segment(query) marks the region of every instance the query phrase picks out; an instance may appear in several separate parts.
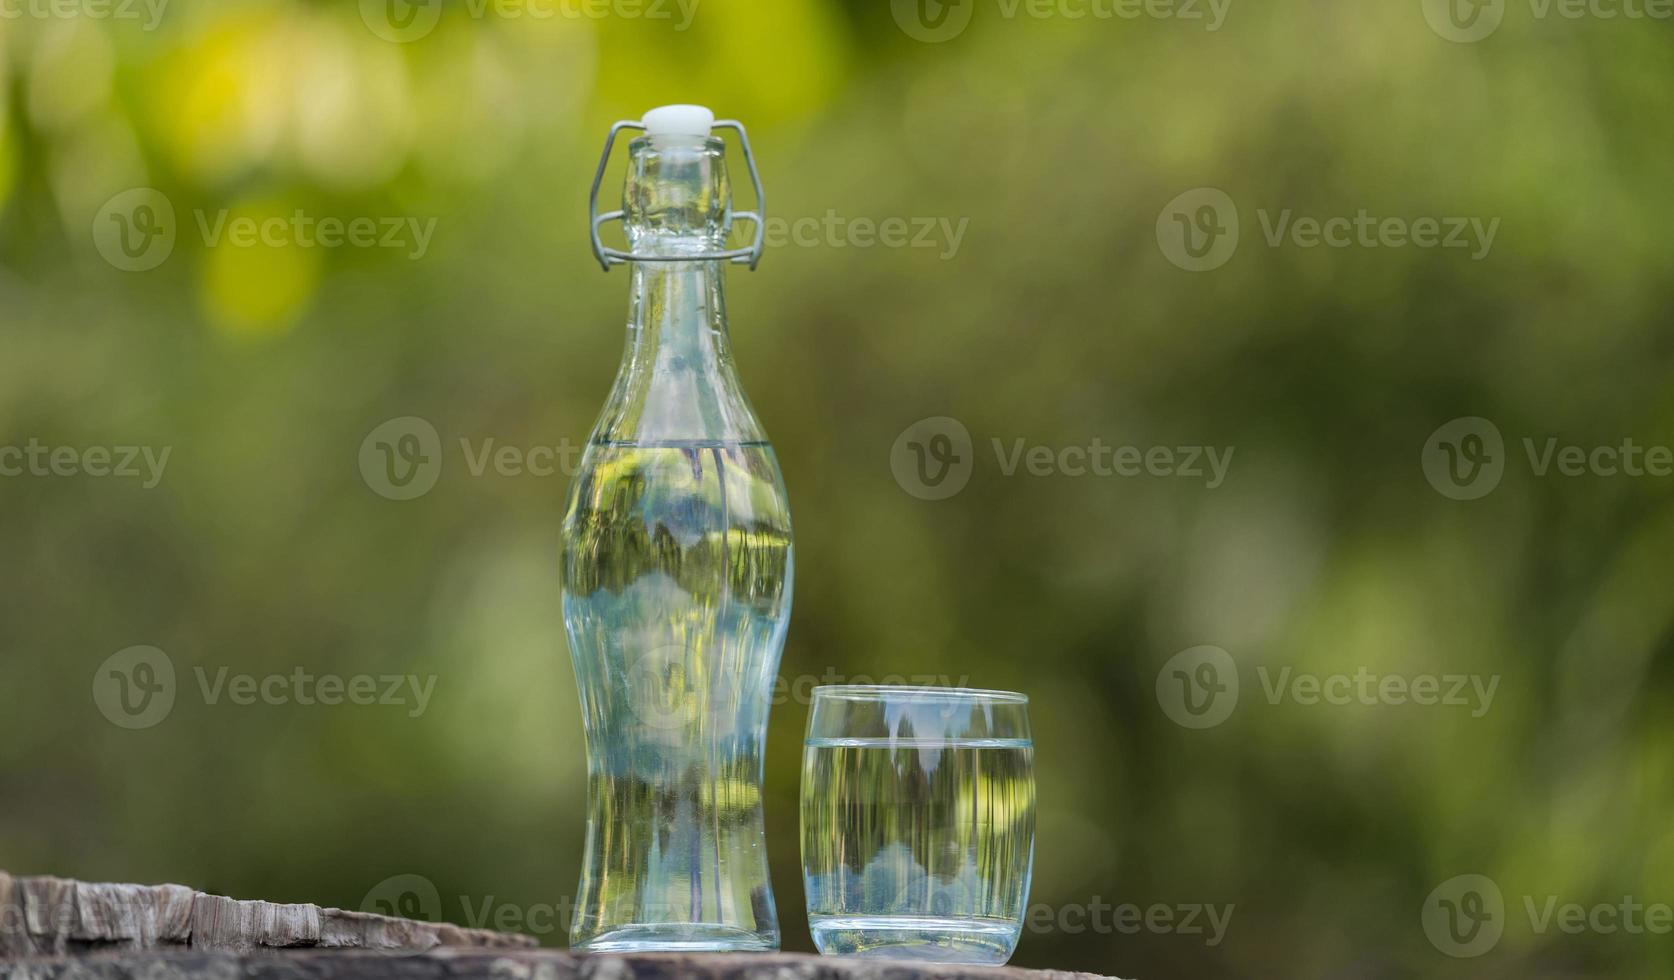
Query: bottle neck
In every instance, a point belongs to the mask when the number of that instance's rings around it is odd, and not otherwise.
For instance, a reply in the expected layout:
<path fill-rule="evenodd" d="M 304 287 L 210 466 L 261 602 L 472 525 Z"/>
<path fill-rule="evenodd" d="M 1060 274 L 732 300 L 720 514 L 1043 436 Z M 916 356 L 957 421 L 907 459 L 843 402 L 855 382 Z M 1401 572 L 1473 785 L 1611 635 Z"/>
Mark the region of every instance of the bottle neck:
<path fill-rule="evenodd" d="M 675 257 L 711 253 L 724 249 L 730 223 L 730 188 L 722 143 L 706 137 L 641 138 L 632 144 L 623 205 L 625 229 L 634 254 Z M 688 351 L 715 345 L 726 346 L 722 263 L 716 260 L 632 262 L 630 342 L 657 346 L 669 344 Z"/>
<path fill-rule="evenodd" d="M 720 260 L 689 262 L 636 262 L 631 264 L 629 314 L 625 366 L 637 364 L 653 372 L 681 373 L 694 371 L 714 376 L 733 372 L 724 295 L 724 274 Z"/>
<path fill-rule="evenodd" d="M 594 438 L 604 441 L 628 443 L 732 443 L 765 441 L 737 377 L 730 348 L 724 293 L 724 261 L 718 260 L 631 262 L 629 318 L 625 352 L 616 386 Z M 625 223 L 632 251 L 641 255 L 696 255 L 723 249 L 730 220 L 730 195 L 720 141 L 703 139 L 661 144 L 648 139 L 634 141 L 624 199 Z"/>

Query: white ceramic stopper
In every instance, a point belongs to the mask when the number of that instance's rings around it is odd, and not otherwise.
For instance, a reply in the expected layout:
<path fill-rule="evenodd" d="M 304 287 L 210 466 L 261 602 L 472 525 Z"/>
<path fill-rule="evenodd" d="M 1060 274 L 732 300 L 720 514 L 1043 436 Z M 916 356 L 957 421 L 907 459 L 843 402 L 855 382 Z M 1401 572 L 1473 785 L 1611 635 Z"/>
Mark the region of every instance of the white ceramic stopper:
<path fill-rule="evenodd" d="M 658 107 L 646 112 L 641 121 L 650 137 L 665 136 L 705 137 L 710 134 L 714 119 L 714 113 L 704 106 L 684 104 L 678 104 Z"/>

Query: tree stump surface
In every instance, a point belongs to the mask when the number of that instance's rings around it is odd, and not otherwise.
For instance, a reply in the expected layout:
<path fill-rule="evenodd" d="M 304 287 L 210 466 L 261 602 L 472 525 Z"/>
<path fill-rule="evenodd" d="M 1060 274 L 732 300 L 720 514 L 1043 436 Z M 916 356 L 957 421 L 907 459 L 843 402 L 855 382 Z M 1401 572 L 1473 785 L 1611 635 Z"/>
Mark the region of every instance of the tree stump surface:
<path fill-rule="evenodd" d="M 232 900 L 177 885 L 92 884 L 48 877 L 14 877 L 0 871 L 0 980 L 1110 980 L 1093 974 L 812 956 L 803 954 L 581 954 L 539 949 L 535 938 L 315 906 Z"/>
<path fill-rule="evenodd" d="M 181 885 L 92 884 L 51 877 L 13 877 L 0 870 L 0 959 L 117 951 L 182 950 L 249 952 L 261 949 L 321 948 L 423 951 L 439 947 L 534 948 L 539 942 L 530 936 L 471 929 L 311 905 L 242 901 L 202 893 Z"/>
<path fill-rule="evenodd" d="M 142 952 L 0 961 L 0 980 L 1108 980 L 1086 973 L 911 963 L 795 954 L 575 954 L 553 950 L 438 949 L 418 953 L 306 950 L 253 952 Z"/>

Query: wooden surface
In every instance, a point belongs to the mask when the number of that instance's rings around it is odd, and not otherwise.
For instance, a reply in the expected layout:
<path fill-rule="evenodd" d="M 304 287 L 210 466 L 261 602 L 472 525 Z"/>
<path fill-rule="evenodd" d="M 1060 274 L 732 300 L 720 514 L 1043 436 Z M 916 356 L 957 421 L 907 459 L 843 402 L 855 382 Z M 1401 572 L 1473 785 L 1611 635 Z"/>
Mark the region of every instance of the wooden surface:
<path fill-rule="evenodd" d="M 640 954 L 574 955 L 558 951 L 441 949 L 426 953 L 381 953 L 361 951 L 275 951 L 251 954 L 211 952 L 109 954 L 50 959 L 0 961 L 0 980 L 424 980 L 1105 980 L 1089 974 L 1000 968 L 945 966 L 792 954 Z"/>
<path fill-rule="evenodd" d="M 0 980 L 1106 980 L 1089 974 L 1004 968 L 966 967 L 788 954 L 644 954 L 578 955 L 538 948 L 534 938 L 313 906 L 232 900 L 177 885 L 152 886 L 84 883 L 55 878 L 13 877 L 0 871 Z"/>
<path fill-rule="evenodd" d="M 183 950 L 246 952 L 266 948 L 318 948 L 422 951 L 442 946 L 528 948 L 538 945 L 534 938 L 313 906 L 236 900 L 202 893 L 180 885 L 91 884 L 46 877 L 13 877 L 0 871 L 0 958 L 38 957 L 106 951 Z"/>

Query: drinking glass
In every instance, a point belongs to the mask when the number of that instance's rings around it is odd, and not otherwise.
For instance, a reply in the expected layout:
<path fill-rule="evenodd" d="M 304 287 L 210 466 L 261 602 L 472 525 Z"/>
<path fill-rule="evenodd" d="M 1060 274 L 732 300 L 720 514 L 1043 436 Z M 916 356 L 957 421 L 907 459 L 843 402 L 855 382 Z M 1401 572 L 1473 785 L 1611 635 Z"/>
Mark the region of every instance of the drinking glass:
<path fill-rule="evenodd" d="M 815 688 L 805 742 L 801 802 L 802 854 L 811 932 L 820 953 L 945 963 L 998 965 L 1010 958 L 1019 938 L 1032 871 L 1035 798 L 1032 742 L 1024 694 L 984 690 L 890 686 L 830 686 Z"/>

